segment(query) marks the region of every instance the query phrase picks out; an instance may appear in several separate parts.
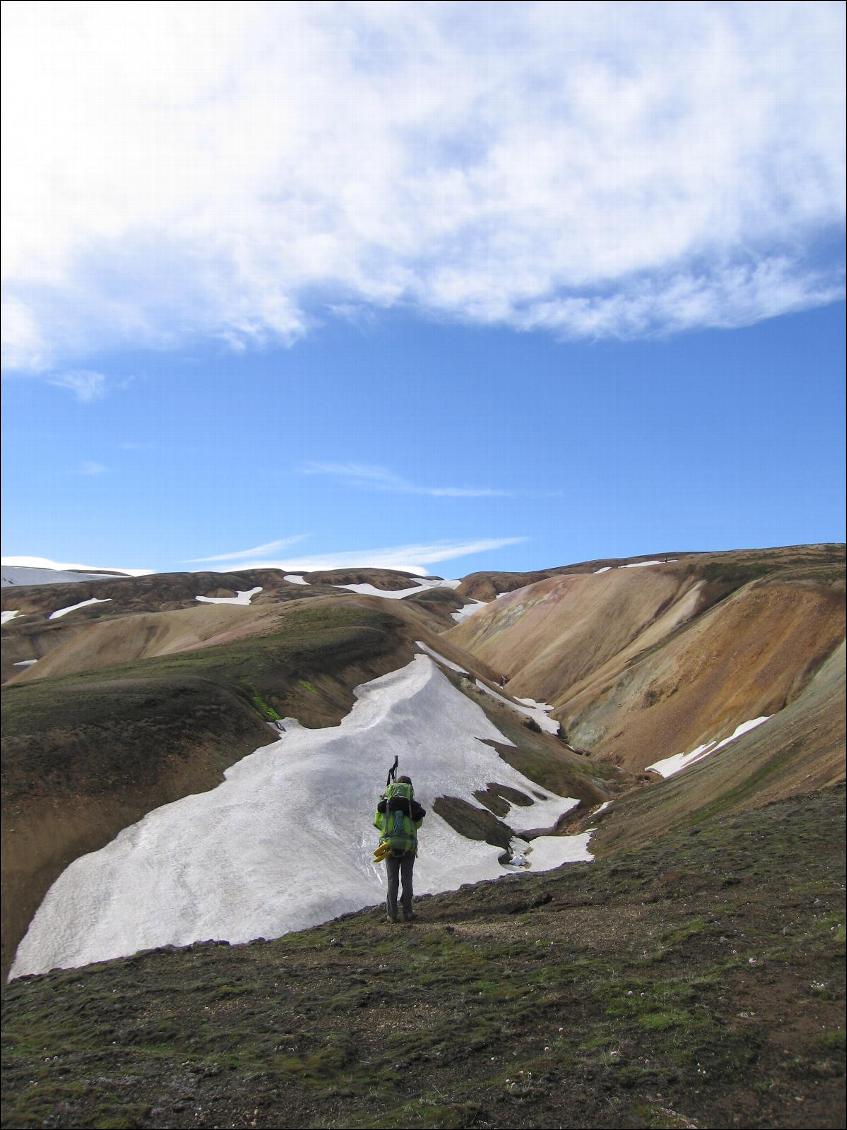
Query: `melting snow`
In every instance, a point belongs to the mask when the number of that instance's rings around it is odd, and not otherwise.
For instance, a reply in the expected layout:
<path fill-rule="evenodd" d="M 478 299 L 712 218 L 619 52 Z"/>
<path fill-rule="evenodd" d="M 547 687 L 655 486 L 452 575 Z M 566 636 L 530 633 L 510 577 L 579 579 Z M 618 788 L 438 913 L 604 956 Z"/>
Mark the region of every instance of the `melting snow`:
<path fill-rule="evenodd" d="M 514 831 L 519 833 L 535 829 L 551 829 L 560 817 L 578 805 L 579 801 L 575 798 L 565 798 L 545 792 L 534 786 L 531 795 L 536 798 L 543 794 L 545 799 L 536 799 L 530 806 L 513 804 L 508 813 L 503 819 Z M 532 845 L 536 843 L 538 839 L 532 839 Z"/>
<path fill-rule="evenodd" d="M 631 563 L 619 567 L 622 568 L 630 568 L 643 567 L 674 562 L 678 559 L 663 559 L 659 560 L 653 560 Z"/>
<path fill-rule="evenodd" d="M 19 614 L 19 610 L 9 610 L 1 612 L 0 617 L 0 624 L 6 624 Z"/>
<path fill-rule="evenodd" d="M 594 575 L 605 573 L 607 571 L 609 571 L 614 567 L 610 566 L 605 566 L 593 571 Z"/>
<path fill-rule="evenodd" d="M 548 717 L 548 713 L 554 709 L 552 705 L 538 703 L 532 699 L 522 699 L 514 701 L 499 694 L 477 679 L 476 686 L 492 697 L 535 720 L 542 730 L 547 733 L 558 734 L 560 727 L 559 723 Z"/>
<path fill-rule="evenodd" d="M 62 617 L 71 612 L 80 608 L 100 603 L 110 602 L 111 598 L 91 598 L 82 602 L 54 611 L 47 619 L 56 619 Z"/>
<path fill-rule="evenodd" d="M 424 641 L 416 641 L 416 645 L 439 663 L 460 674 L 469 674 L 464 668 L 446 658 L 430 647 Z"/>
<path fill-rule="evenodd" d="M 588 848 L 589 840 L 595 829 L 591 829 L 583 833 L 569 836 L 543 836 L 533 839 L 529 846 L 529 862 L 532 869 L 537 871 L 548 870 L 566 863 L 583 862 L 590 862 L 593 858 Z"/>
<path fill-rule="evenodd" d="M 309 585 L 309 582 L 305 580 L 303 576 L 298 575 L 284 574 L 284 580 L 292 584 L 303 585 Z"/>
<path fill-rule="evenodd" d="M 483 608 L 487 606 L 487 602 L 475 600 L 471 603 L 465 605 L 451 615 L 455 622 L 461 622 L 478 612 Z"/>
<path fill-rule="evenodd" d="M 713 740 L 697 747 L 689 753 L 681 753 L 661 760 L 646 767 L 656 771 L 664 777 L 668 777 L 678 772 L 693 763 L 721 749 L 737 738 L 768 720 L 770 716 L 763 716 L 741 723 L 732 734 L 721 741 Z"/>
<path fill-rule="evenodd" d="M 244 606 L 249 606 L 253 596 L 262 591 L 262 587 L 260 586 L 250 590 L 242 591 L 238 590 L 236 597 L 218 598 L 213 598 L 202 596 L 194 597 L 198 601 L 213 604 L 226 604 Z"/>
<path fill-rule="evenodd" d="M 429 586 L 418 584 L 410 588 L 398 590 L 386 590 L 380 589 L 369 583 L 354 584 L 334 586 L 354 592 L 358 594 L 376 596 L 389 599 L 401 599 L 412 594 L 421 592 Z"/>
<path fill-rule="evenodd" d="M 415 586 L 406 589 L 396 590 L 386 590 L 378 588 L 369 583 L 362 583 L 336 586 L 359 594 L 377 596 L 389 599 L 400 599 L 433 588 L 456 588 L 462 581 L 455 580 L 429 579 L 421 578 L 416 580 Z"/>
<path fill-rule="evenodd" d="M 13 666 L 18 667 L 29 667 L 38 662 L 38 659 L 28 659 L 30 660 L 19 661 L 14 663 Z"/>
<path fill-rule="evenodd" d="M 537 786 L 502 760 L 485 740 L 508 743 L 477 704 L 455 689 L 431 659 L 420 655 L 405 667 L 357 688 L 355 707 L 339 726 L 317 730 L 295 727 L 230 768 L 220 786 L 161 807 L 121 833 L 102 850 L 76 859 L 50 888 L 17 952 L 13 977 L 106 959 L 153 947 L 213 938 L 239 942 L 301 929 L 383 899 L 385 871 L 371 861 L 378 834 L 371 824 L 387 768 L 395 757 L 416 782 L 416 795 L 429 811 L 422 829 L 415 878 L 416 893 L 432 893 L 504 874 L 497 847 L 464 838 L 431 810 L 437 795 L 456 795 L 471 800 L 473 792 L 496 780 L 531 795 Z M 542 837 L 526 847 L 532 869 L 556 866 L 568 859 L 588 857 L 584 837 Z"/>

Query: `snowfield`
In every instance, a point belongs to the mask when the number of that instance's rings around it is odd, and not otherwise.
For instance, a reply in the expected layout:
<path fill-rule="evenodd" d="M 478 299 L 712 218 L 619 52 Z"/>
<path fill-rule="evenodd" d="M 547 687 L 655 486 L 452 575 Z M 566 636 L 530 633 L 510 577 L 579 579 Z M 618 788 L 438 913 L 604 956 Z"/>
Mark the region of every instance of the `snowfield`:
<path fill-rule="evenodd" d="M 378 835 L 372 824 L 376 804 L 395 754 L 401 771 L 413 777 L 417 797 L 427 810 L 414 877 L 416 894 L 432 893 L 508 873 L 498 861 L 501 849 L 463 837 L 432 811 L 434 798 L 453 794 L 475 804 L 472 793 L 493 781 L 510 786 L 544 803 L 512 808 L 521 827 L 546 826 L 578 802 L 543 790 L 505 763 L 485 741 L 508 742 L 477 705 L 455 688 L 429 656 L 419 655 L 405 667 L 359 687 L 355 706 L 337 727 L 313 730 L 284 719 L 285 734 L 232 766 L 217 789 L 187 797 L 153 811 L 100 850 L 75 860 L 51 887 L 18 949 L 11 977 L 90 963 L 161 945 L 219 938 L 237 943 L 308 927 L 384 899 L 384 868 L 371 862 Z M 530 869 L 547 869 L 579 859 L 588 859 L 588 833 L 519 843 Z"/>
<path fill-rule="evenodd" d="M 461 582 L 457 580 L 431 579 L 421 578 L 416 580 L 412 587 L 399 590 L 388 590 L 379 588 L 370 583 L 359 583 L 333 586 L 363 595 L 377 596 L 388 599 L 401 599 L 414 594 L 418 594 L 431 588 L 444 588 L 455 589 Z"/>
<path fill-rule="evenodd" d="M 39 585 L 61 583 L 71 583 L 98 579 L 115 580 L 124 577 L 150 575 L 151 569 L 104 569 L 80 564 L 58 563 L 46 558 L 34 556 L 4 556 L 0 562 L 3 587 L 14 585 Z"/>
<path fill-rule="evenodd" d="M 454 621 L 460 623 L 481 610 L 486 607 L 488 602 L 477 600 L 473 600 L 472 602 L 463 606 L 458 610 L 451 614 Z"/>
<path fill-rule="evenodd" d="M 477 678 L 476 686 L 491 697 L 534 720 L 539 726 L 542 731 L 553 734 L 558 734 L 561 725 L 547 715 L 555 708 L 551 705 L 539 703 L 531 699 L 521 699 L 514 702 L 504 696 L 497 693 Z M 524 705 L 516 705 L 520 702 Z"/>
<path fill-rule="evenodd" d="M 59 609 L 51 613 L 48 618 L 51 620 L 60 618 L 78 609 L 100 603 L 110 602 L 111 598 L 91 598 L 76 604 Z"/>
<path fill-rule="evenodd" d="M 680 771 L 693 763 L 718 751 L 743 734 L 755 728 L 768 720 L 772 716 L 763 716 L 741 723 L 735 730 L 733 734 L 719 742 L 715 739 L 704 744 L 687 753 L 676 754 L 646 767 L 659 773 L 664 777 L 668 777 Z"/>
<path fill-rule="evenodd" d="M 203 596 L 196 596 L 195 599 L 200 602 L 214 604 L 225 604 L 243 606 L 249 606 L 251 601 L 252 597 L 262 591 L 262 587 L 258 586 L 250 590 L 237 590 L 236 597 L 214 598 Z"/>

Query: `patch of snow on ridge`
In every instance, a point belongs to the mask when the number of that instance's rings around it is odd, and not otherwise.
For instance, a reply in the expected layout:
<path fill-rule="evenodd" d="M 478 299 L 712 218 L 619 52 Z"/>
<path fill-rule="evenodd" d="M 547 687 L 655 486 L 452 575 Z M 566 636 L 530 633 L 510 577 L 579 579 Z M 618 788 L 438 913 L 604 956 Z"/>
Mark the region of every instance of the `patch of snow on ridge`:
<path fill-rule="evenodd" d="M 605 566 L 593 571 L 593 575 L 601 574 L 611 570 L 614 567 L 610 566 Z"/>
<path fill-rule="evenodd" d="M 242 606 L 249 606 L 253 596 L 262 591 L 262 587 L 259 586 L 249 590 L 242 591 L 238 589 L 236 597 L 218 598 L 213 598 L 202 596 L 196 596 L 195 599 L 200 602 L 215 604 L 226 604 Z"/>
<path fill-rule="evenodd" d="M 419 578 L 413 587 L 399 590 L 387 590 L 381 589 L 369 583 L 362 583 L 333 586 L 364 595 L 368 595 L 391 599 L 402 599 L 408 596 L 433 588 L 455 588 L 462 582 L 450 580 Z"/>
<path fill-rule="evenodd" d="M 334 586 L 340 588 L 348 590 L 361 595 L 366 595 L 375 596 L 388 599 L 401 599 L 412 594 L 419 593 L 429 586 L 416 585 L 411 588 L 399 590 L 382 590 L 369 583 L 359 583 L 355 584 Z"/>
<path fill-rule="evenodd" d="M 303 576 L 294 574 L 285 574 L 283 579 L 288 583 L 300 585 L 309 585 L 311 582 L 306 581 Z"/>
<path fill-rule="evenodd" d="M 71 612 L 81 608 L 99 603 L 110 602 L 111 598 L 92 598 L 55 611 L 49 615 L 48 619 L 53 620 L 64 616 Z"/>
<path fill-rule="evenodd" d="M 553 734 L 558 734 L 561 725 L 549 717 L 548 713 L 554 709 L 552 705 L 538 703 L 532 699 L 522 699 L 514 701 L 499 694 L 485 684 L 477 678 L 476 683 L 478 688 L 502 703 L 531 718 L 539 725 L 542 731 Z"/>
<path fill-rule="evenodd" d="M 36 659 L 28 659 L 30 660 L 19 661 L 14 663 L 13 666 L 18 667 L 29 667 L 33 665 L 39 661 Z"/>
<path fill-rule="evenodd" d="M 678 559 L 656 559 L 658 560 L 653 560 L 631 563 L 620 566 L 620 568 L 633 568 L 650 566 L 659 564 L 672 563 Z"/>
<path fill-rule="evenodd" d="M 664 777 L 669 777 L 697 761 L 718 751 L 743 734 L 755 728 L 768 720 L 772 716 L 763 716 L 741 723 L 732 734 L 720 742 L 713 740 L 697 747 L 689 753 L 676 754 L 646 767 L 659 773 Z"/>
<path fill-rule="evenodd" d="M 466 605 L 451 614 L 454 621 L 458 622 L 462 622 L 482 609 L 487 606 L 487 602 L 473 599 L 472 603 Z"/>
<path fill-rule="evenodd" d="M 5 610 L 0 615 L 0 624 L 4 625 L 19 615 L 19 610 Z"/>
<path fill-rule="evenodd" d="M 469 673 L 462 667 L 446 658 L 422 641 L 415 641 L 417 646 L 429 655 L 433 659 L 457 673 L 465 675 Z"/>
<path fill-rule="evenodd" d="M 472 802 L 473 792 L 496 780 L 530 795 L 537 786 L 502 760 L 486 741 L 510 744 L 477 705 L 455 688 L 430 658 L 418 655 L 409 665 L 358 687 L 356 704 L 338 726 L 315 730 L 296 727 L 226 770 L 222 785 L 163 806 L 122 832 L 106 847 L 75 860 L 50 888 L 18 950 L 12 977 L 81 965 L 167 944 L 184 945 L 211 937 L 237 943 L 305 928 L 384 899 L 384 869 L 371 861 L 378 835 L 371 823 L 388 767 L 398 755 L 401 769 L 415 780 L 416 795 L 428 812 L 421 831 L 414 883 L 417 893 L 433 893 L 505 874 L 497 847 L 463 837 L 431 810 L 436 796 L 453 794 Z M 542 844 L 527 853 L 533 870 L 553 865 Z"/>

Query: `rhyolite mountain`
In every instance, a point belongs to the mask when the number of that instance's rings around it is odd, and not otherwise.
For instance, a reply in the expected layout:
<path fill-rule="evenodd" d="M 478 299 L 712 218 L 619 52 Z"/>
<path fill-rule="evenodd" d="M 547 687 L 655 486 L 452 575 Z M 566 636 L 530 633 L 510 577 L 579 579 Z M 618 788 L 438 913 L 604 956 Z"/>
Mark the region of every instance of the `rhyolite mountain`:
<path fill-rule="evenodd" d="M 596 867 L 613 867 L 666 843 L 663 866 L 673 876 L 672 852 L 680 851 L 679 879 L 666 878 L 668 898 L 689 890 L 687 876 L 708 860 L 685 862 L 686 835 L 727 827 L 740 837 L 763 813 L 832 795 L 844 778 L 844 546 L 813 545 L 720 553 L 666 552 L 627 559 L 586 562 L 523 574 L 489 572 L 447 583 L 379 569 L 289 575 L 276 570 L 145 575 L 3 588 L 4 969 L 50 886 L 74 859 L 100 848 L 157 807 L 217 786 L 229 766 L 280 737 L 270 724 L 289 717 L 310 728 L 337 727 L 352 711 L 355 688 L 402 670 L 426 649 L 455 692 L 471 700 L 505 740 L 491 743 L 502 762 L 544 791 L 575 801 L 561 816 L 529 832 L 508 822 L 518 809 L 501 780 L 463 797 L 446 780 L 435 810 L 461 837 L 505 849 L 515 834 L 551 838 L 589 833 Z M 494 883 L 531 884 L 531 900 L 557 899 L 562 875 L 582 864 L 522 878 L 514 874 Z M 660 762 L 702 750 L 690 766 L 664 779 Z M 547 704 L 560 733 L 537 724 L 528 700 Z M 620 893 L 621 908 L 644 896 L 645 871 Z M 841 815 L 821 801 L 832 822 L 821 828 L 824 844 L 836 843 Z M 137 1125 L 182 1125 L 170 1107 L 168 1115 L 146 1114 Z M 441 916 L 465 904 L 457 895 L 438 895 Z M 408 1120 L 408 1125 L 477 1125 L 454 1113 L 445 1123 Z M 781 852 L 762 832 L 760 851 Z M 750 720 L 762 723 L 723 745 Z"/>

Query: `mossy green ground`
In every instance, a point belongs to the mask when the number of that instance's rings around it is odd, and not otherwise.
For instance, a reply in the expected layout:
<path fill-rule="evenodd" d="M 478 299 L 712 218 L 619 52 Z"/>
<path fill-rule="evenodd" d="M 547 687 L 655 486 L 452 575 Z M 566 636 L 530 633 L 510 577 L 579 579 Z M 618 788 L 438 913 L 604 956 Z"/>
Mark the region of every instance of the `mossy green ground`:
<path fill-rule="evenodd" d="M 843 1125 L 844 1019 L 844 791 L 841 787 L 674 833 L 639 852 L 534 876 L 516 876 L 418 900 L 416 923 L 392 927 L 377 908 L 274 941 L 235 946 L 207 943 L 14 982 L 7 991 L 3 1127 L 834 1127 Z"/>

